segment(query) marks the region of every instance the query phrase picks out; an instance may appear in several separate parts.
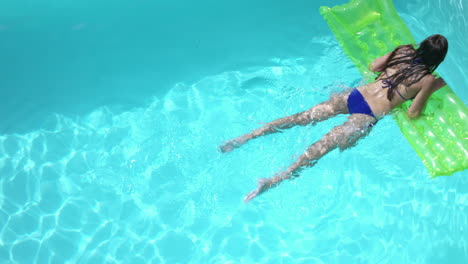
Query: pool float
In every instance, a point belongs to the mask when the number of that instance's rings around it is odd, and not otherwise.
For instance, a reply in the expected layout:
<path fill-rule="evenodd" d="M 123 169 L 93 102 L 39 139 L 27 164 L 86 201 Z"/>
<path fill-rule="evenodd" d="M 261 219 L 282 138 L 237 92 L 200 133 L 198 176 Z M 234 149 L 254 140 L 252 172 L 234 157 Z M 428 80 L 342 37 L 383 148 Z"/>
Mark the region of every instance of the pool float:
<path fill-rule="evenodd" d="M 409 119 L 406 112 L 411 102 L 404 103 L 397 109 L 393 115 L 400 129 L 428 170 L 431 177 L 451 175 L 455 172 L 464 170 L 468 168 L 468 109 L 447 84 L 431 96 L 420 118 L 413 120 Z M 340 6 L 331 7 L 321 7 L 320 12 L 333 32 L 343 50 L 368 81 L 376 75 L 368 70 L 368 64 L 373 60 L 389 52 L 399 45 L 403 44 L 416 43 L 410 31 L 395 9 L 391 0 L 352 0 L 348 3 Z"/>

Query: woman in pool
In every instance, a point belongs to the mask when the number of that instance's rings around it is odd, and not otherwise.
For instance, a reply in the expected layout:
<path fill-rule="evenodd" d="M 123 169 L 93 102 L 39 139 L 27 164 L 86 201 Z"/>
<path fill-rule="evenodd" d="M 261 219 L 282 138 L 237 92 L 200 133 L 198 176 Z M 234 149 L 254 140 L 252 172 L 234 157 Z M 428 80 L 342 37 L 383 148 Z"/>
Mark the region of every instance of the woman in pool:
<path fill-rule="evenodd" d="M 341 125 L 334 128 L 320 140 L 312 144 L 299 159 L 285 170 L 270 178 L 262 178 L 258 180 L 258 187 L 247 195 L 244 199 L 247 202 L 283 181 L 297 175 L 303 168 L 315 165 L 319 159 L 332 150 L 338 148 L 342 151 L 352 146 L 360 139 L 367 135 L 380 118 L 388 114 L 395 108 L 407 100 L 413 100 L 407 112 L 409 118 L 417 118 L 421 112 L 430 95 L 446 84 L 442 78 L 437 79 L 431 74 L 445 58 L 448 48 L 448 43 L 445 37 L 441 35 L 432 35 L 427 38 L 415 49 L 411 44 L 399 46 L 389 53 L 373 61 L 369 68 L 375 72 L 380 72 L 375 81 L 347 92 L 332 95 L 330 99 L 305 111 L 275 120 L 258 129 L 229 141 L 220 147 L 221 152 L 228 152 L 244 144 L 248 141 L 257 137 L 277 132 L 298 125 L 304 126 L 322 121 L 340 114 L 349 114 L 348 120 Z"/>

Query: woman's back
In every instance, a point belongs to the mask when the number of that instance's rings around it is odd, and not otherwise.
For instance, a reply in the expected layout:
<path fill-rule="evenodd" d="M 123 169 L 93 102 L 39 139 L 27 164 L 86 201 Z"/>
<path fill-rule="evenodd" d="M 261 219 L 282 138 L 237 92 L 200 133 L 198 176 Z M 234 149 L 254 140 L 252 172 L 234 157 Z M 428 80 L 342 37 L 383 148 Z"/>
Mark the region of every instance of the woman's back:
<path fill-rule="evenodd" d="M 414 71 L 414 68 L 426 67 L 422 63 L 416 59 L 417 52 L 412 45 L 404 45 L 396 48 L 386 59 L 385 64 L 382 66 L 381 73 L 376 79 L 376 81 L 368 84 L 359 88 L 360 91 L 377 117 L 385 115 L 389 113 L 396 107 L 406 101 L 414 98 L 422 88 L 422 83 L 430 81 L 435 78 L 427 71 L 420 71 L 415 74 L 410 74 L 405 78 L 401 78 L 400 82 L 390 91 L 389 90 L 395 78 L 399 74 L 406 72 Z M 389 98 L 389 92 L 391 95 L 391 101 Z"/>

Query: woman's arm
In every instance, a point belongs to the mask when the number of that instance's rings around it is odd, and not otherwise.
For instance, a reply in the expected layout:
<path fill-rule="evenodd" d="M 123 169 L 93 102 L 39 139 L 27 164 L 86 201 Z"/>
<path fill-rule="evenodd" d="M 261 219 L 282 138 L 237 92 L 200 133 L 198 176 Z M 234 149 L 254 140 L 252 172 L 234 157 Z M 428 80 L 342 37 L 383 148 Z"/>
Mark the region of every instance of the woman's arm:
<path fill-rule="evenodd" d="M 435 80 L 432 86 L 433 90 L 433 92 L 437 91 L 438 90 L 446 85 L 446 83 L 442 77 L 440 77 L 436 79 Z"/>
<path fill-rule="evenodd" d="M 413 119 L 419 117 L 427 101 L 431 94 L 445 85 L 445 83 L 442 78 L 437 79 L 432 75 L 428 75 L 422 79 L 422 87 L 416 96 L 408 110 L 408 115 L 410 119 Z"/>
<path fill-rule="evenodd" d="M 389 53 L 381 57 L 376 59 L 369 65 L 369 69 L 374 72 L 381 72 L 384 70 L 388 60 L 392 53 L 392 52 Z"/>

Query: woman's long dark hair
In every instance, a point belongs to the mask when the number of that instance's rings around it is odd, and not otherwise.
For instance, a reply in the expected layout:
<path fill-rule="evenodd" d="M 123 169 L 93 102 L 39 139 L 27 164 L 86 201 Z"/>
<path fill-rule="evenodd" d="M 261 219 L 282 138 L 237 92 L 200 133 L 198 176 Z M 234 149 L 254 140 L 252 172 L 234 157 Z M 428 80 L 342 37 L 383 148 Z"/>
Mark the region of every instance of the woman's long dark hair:
<path fill-rule="evenodd" d="M 388 68 L 390 68 L 402 63 L 410 65 L 399 70 L 394 74 L 385 77 L 385 80 L 388 85 L 387 99 L 391 101 L 393 97 L 393 91 L 397 88 L 399 84 L 403 84 L 408 87 L 421 80 L 424 76 L 433 72 L 444 59 L 448 50 L 448 44 L 447 40 L 444 36 L 436 34 L 430 36 L 420 43 L 419 47 L 415 50 L 412 44 L 398 46 L 398 47 L 393 50 L 388 59 L 384 68 L 383 72 Z M 405 52 L 406 54 L 398 53 L 402 49 L 407 49 L 415 51 L 413 52 Z M 382 73 L 380 73 L 375 80 L 379 79 Z"/>

